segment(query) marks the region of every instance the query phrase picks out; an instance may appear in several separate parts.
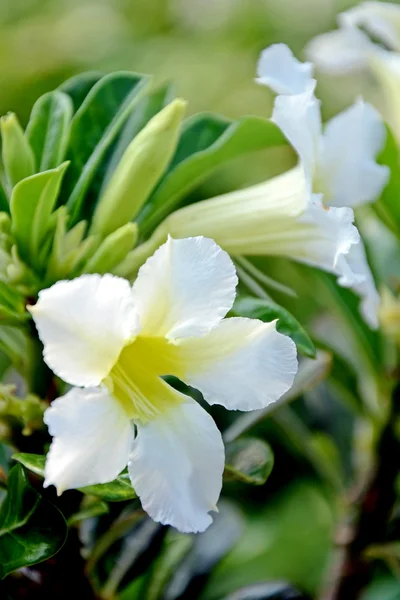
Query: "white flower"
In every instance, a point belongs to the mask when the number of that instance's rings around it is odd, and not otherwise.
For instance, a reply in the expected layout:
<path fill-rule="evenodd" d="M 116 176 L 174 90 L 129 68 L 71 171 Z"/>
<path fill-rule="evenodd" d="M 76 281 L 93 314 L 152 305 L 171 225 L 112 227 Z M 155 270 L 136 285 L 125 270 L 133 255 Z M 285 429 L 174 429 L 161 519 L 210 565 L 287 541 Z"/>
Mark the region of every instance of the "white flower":
<path fill-rule="evenodd" d="M 297 151 L 309 191 L 322 194 L 320 198 L 324 203 L 336 207 L 356 206 L 373 201 L 378 197 L 389 179 L 389 168 L 376 163 L 375 159 L 385 142 L 385 128 L 380 116 L 372 106 L 360 100 L 351 107 L 329 121 L 323 132 L 319 104 L 314 94 L 316 82 L 312 77 L 311 64 L 299 62 L 285 45 L 279 44 L 270 47 L 263 51 L 258 66 L 258 81 L 267 85 L 277 92 L 285 89 L 286 93 L 276 96 L 272 118 L 280 128 Z M 341 285 L 353 288 L 363 299 L 361 307 L 364 318 L 373 328 L 378 325 L 377 313 L 379 298 L 361 241 L 347 245 L 346 261 L 336 262 L 335 267 Z M 328 212 L 335 214 L 335 209 L 330 208 Z"/>
<path fill-rule="evenodd" d="M 378 43 L 374 43 L 371 37 L 388 49 L 396 52 L 400 50 L 400 7 L 394 4 L 379 2 L 364 2 L 358 6 L 338 15 L 338 22 L 340 29 L 317 36 L 309 44 L 307 48 L 307 54 L 318 67 L 330 73 L 342 73 L 363 69 L 368 66 L 371 55 L 381 52 L 383 48 Z"/>
<path fill-rule="evenodd" d="M 382 90 L 384 98 L 384 113 L 388 121 L 393 128 L 398 139 L 400 139 L 400 113 L 399 109 L 400 95 L 400 7 L 394 4 L 378 2 L 365 2 L 360 5 L 337 16 L 340 29 L 317 36 L 309 43 L 306 49 L 307 54 L 320 70 L 333 74 L 347 74 L 367 70 L 375 77 Z"/>
<path fill-rule="evenodd" d="M 272 117 L 296 150 L 305 171 L 310 190 L 324 193 L 324 202 L 334 206 L 356 206 L 373 201 L 377 198 L 388 181 L 389 171 L 387 167 L 376 163 L 376 157 L 384 145 L 386 137 L 385 127 L 379 114 L 372 106 L 359 100 L 351 107 L 329 121 L 323 132 L 322 127 L 319 103 L 314 94 L 316 82 L 312 77 L 311 63 L 303 64 L 294 57 L 288 47 L 280 43 L 270 47 L 263 51 L 258 66 L 258 81 L 267 85 L 279 94 L 282 87 L 282 80 L 288 91 L 276 98 Z M 289 85 L 289 75 L 294 84 Z M 281 64 L 285 66 L 281 72 Z"/>
<path fill-rule="evenodd" d="M 115 478 L 127 464 L 132 484 L 148 514 L 156 521 L 174 526 L 184 532 L 204 531 L 212 521 L 209 511 L 215 510 L 221 488 L 224 463 L 224 448 L 221 436 L 211 417 L 193 400 L 171 387 L 162 376 L 172 375 L 197 388 L 209 404 L 217 403 L 233 410 L 256 410 L 278 400 L 291 386 L 297 369 L 296 349 L 291 339 L 278 333 L 275 324 L 240 318 L 223 319 L 234 302 L 237 278 L 231 258 L 210 239 L 198 237 L 179 240 L 168 239 L 142 267 L 132 288 L 126 280 L 109 275 L 84 275 L 71 281 L 62 281 L 39 293 L 38 303 L 30 308 L 43 344 L 45 361 L 56 374 L 74 387 L 64 396 L 55 400 L 45 414 L 45 421 L 53 438 L 45 469 L 45 487 L 54 483 L 59 493 L 66 489 L 107 482 Z"/>

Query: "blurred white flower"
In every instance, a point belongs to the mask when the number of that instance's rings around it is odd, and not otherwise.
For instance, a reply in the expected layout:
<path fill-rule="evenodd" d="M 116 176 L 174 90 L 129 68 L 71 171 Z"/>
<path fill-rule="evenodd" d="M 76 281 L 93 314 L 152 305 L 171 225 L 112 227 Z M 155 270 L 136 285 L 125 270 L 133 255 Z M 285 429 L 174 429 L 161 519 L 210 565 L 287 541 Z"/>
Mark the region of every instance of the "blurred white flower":
<path fill-rule="evenodd" d="M 322 127 L 319 102 L 315 96 L 316 81 L 312 77 L 312 65 L 308 63 L 303 64 L 295 58 L 287 46 L 279 43 L 264 50 L 258 64 L 258 81 L 280 94 L 276 97 L 272 116 L 272 120 L 278 125 L 299 155 L 299 167 L 303 169 L 309 193 L 319 193 L 321 201 L 335 207 L 356 206 L 373 201 L 378 198 L 389 178 L 389 168 L 376 163 L 376 156 L 383 147 L 386 136 L 385 128 L 378 112 L 370 105 L 359 100 L 351 107 L 330 120 L 323 131 Z M 353 288 L 362 298 L 361 310 L 366 321 L 373 327 L 377 326 L 377 313 L 379 298 L 365 255 L 361 240 L 348 246 L 346 265 L 351 276 L 342 274 L 338 280 L 341 285 Z"/>
<path fill-rule="evenodd" d="M 400 137 L 400 6 L 391 3 L 375 2 L 364 2 L 358 6 L 339 15 L 338 19 L 339 29 L 316 37 L 307 45 L 306 54 L 320 70 L 335 75 L 344 74 L 362 70 L 367 70 L 375 77 L 383 92 L 385 103 L 385 115 L 393 128 L 398 140 Z"/>
<path fill-rule="evenodd" d="M 45 421 L 54 437 L 46 462 L 44 486 L 55 484 L 59 493 L 66 489 L 107 482 L 115 478 L 127 464 L 131 480 L 144 508 L 155 521 L 172 525 L 184 532 L 204 531 L 212 521 L 209 511 L 215 510 L 221 489 L 224 464 L 224 448 L 221 435 L 209 414 L 195 401 L 171 387 L 163 377 L 171 374 L 199 389 L 209 404 L 217 403 L 233 410 L 257 410 L 278 400 L 291 386 L 297 369 L 296 349 L 292 340 L 276 331 L 275 324 L 241 318 L 223 319 L 234 302 L 237 278 L 231 258 L 210 239 L 198 237 L 179 240 L 170 239 L 142 266 L 132 289 L 126 280 L 109 275 L 85 275 L 71 281 L 62 281 L 39 293 L 38 303 L 30 308 L 44 346 L 44 360 L 55 373 L 74 387 L 64 396 L 55 400 L 45 414 Z"/>

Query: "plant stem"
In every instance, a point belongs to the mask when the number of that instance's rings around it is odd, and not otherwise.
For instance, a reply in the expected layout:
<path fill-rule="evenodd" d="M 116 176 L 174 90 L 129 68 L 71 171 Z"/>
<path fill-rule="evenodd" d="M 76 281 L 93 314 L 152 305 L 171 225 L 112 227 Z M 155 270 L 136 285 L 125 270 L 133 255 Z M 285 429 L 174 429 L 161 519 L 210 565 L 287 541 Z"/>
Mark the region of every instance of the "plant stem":
<path fill-rule="evenodd" d="M 386 425 L 382 431 L 377 447 L 375 467 L 368 484 L 359 498 L 352 503 L 349 508 L 350 517 L 341 525 L 337 542 L 339 547 L 337 558 L 331 572 L 327 587 L 320 600 L 357 600 L 371 579 L 371 561 L 366 554 L 368 546 L 385 543 L 389 520 L 396 500 L 395 482 L 399 471 L 400 447 L 394 428 L 396 419 L 400 409 L 400 385 L 396 386 L 393 395 L 392 409 Z"/>

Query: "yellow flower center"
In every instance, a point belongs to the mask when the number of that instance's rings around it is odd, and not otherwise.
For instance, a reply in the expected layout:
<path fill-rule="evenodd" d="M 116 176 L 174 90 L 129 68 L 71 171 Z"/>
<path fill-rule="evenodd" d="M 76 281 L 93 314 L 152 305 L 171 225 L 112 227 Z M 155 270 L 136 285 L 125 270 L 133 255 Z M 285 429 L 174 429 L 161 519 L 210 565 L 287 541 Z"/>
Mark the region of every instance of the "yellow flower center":
<path fill-rule="evenodd" d="M 185 398 L 164 381 L 161 377 L 167 375 L 172 375 L 182 378 L 183 373 L 179 363 L 179 348 L 164 338 L 142 336 L 138 336 L 135 340 L 123 348 L 117 362 L 104 382 L 112 394 L 122 405 L 130 418 L 143 423 L 155 418 L 169 409 L 183 402 Z"/>

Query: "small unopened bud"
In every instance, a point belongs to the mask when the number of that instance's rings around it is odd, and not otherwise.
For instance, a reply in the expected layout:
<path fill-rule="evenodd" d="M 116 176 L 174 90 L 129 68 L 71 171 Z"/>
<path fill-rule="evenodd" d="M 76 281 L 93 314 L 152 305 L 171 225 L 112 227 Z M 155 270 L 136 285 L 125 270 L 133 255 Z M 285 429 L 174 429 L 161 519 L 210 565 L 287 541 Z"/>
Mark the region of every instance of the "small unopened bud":
<path fill-rule="evenodd" d="M 120 263 L 133 248 L 137 240 L 138 234 L 138 228 L 136 223 L 127 223 L 114 232 L 107 236 L 103 241 L 92 257 L 88 261 L 82 272 L 87 273 L 95 273 L 104 274 L 112 271 L 114 267 Z"/>
<path fill-rule="evenodd" d="M 10 112 L 9 114 L 1 118 L 0 122 L 2 142 L 2 156 L 4 168 L 8 183 L 11 189 L 21 180 L 34 174 L 35 170 L 35 161 L 33 152 L 27 140 L 15 114 Z"/>
<path fill-rule="evenodd" d="M 133 140 L 127 148 L 98 203 L 93 217 L 92 232 L 106 236 L 133 219 L 143 206 L 166 169 L 175 151 L 179 137 L 180 128 L 187 103 L 180 99 L 176 99 L 155 115 Z"/>

